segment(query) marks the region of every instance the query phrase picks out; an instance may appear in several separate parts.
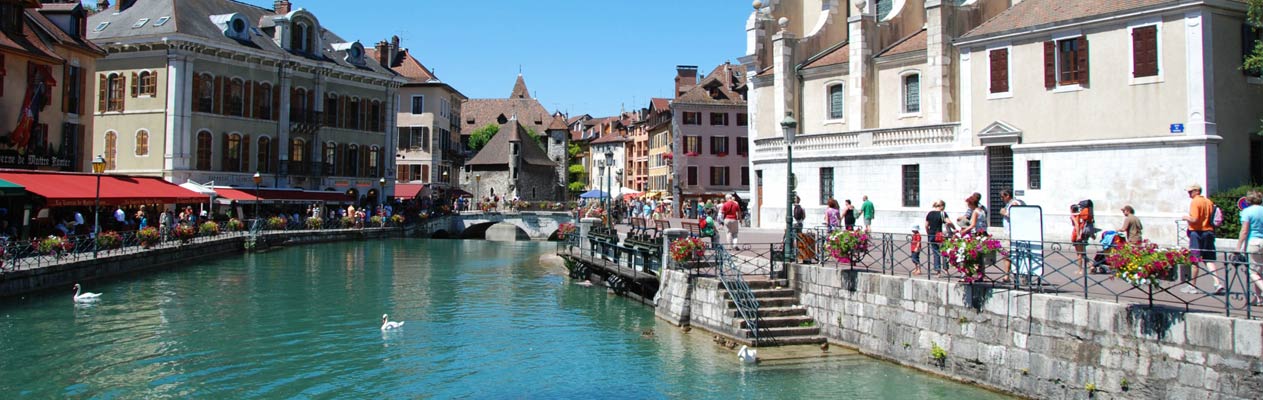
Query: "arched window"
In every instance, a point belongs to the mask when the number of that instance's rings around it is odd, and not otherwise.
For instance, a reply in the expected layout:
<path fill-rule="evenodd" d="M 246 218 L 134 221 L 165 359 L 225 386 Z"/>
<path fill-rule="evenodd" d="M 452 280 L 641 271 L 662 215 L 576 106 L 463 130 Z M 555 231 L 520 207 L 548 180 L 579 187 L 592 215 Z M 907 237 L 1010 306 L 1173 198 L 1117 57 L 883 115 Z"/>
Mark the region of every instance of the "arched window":
<path fill-rule="evenodd" d="M 272 160 L 274 156 L 272 150 L 272 145 L 271 140 L 268 136 L 263 136 L 258 139 L 257 156 L 257 160 L 256 165 L 259 172 L 265 173 L 269 173 L 273 172 L 272 167 Z"/>
<path fill-rule="evenodd" d="M 227 86 L 227 90 L 224 107 L 224 114 L 234 116 L 245 116 L 244 106 L 245 102 L 244 83 L 240 78 L 232 78 Z"/>
<path fill-rule="evenodd" d="M 305 161 L 306 159 L 307 148 L 306 143 L 303 139 L 299 138 L 291 139 L 290 162 L 296 162 L 300 163 Z"/>
<path fill-rule="evenodd" d="M 828 110 L 828 119 L 843 119 L 845 114 L 844 110 L 845 96 L 843 84 L 839 83 L 828 86 L 828 98 L 826 98 Z"/>
<path fill-rule="evenodd" d="M 147 156 L 149 152 L 149 131 L 142 129 L 136 132 L 135 143 L 135 156 Z"/>
<path fill-rule="evenodd" d="M 308 52 L 308 45 L 307 47 L 309 32 L 308 25 L 304 22 L 298 22 L 294 33 L 293 42 L 291 47 L 300 52 Z"/>
<path fill-rule="evenodd" d="M 368 176 L 373 177 L 379 177 L 379 156 L 380 152 L 378 146 L 373 146 L 369 148 L 368 163 Z"/>
<path fill-rule="evenodd" d="M 117 133 L 113 131 L 108 131 L 105 135 L 105 153 L 104 155 L 106 163 L 106 170 L 116 170 L 117 138 Z"/>
<path fill-rule="evenodd" d="M 308 91 L 304 88 L 299 87 L 292 90 L 290 109 L 291 116 L 290 117 L 291 121 L 307 121 L 306 115 L 307 113 L 306 106 L 308 102 Z"/>
<path fill-rule="evenodd" d="M 339 103 L 339 98 L 337 94 L 331 92 L 326 95 L 324 109 L 325 121 L 325 125 L 332 127 L 338 127 Z"/>
<path fill-rule="evenodd" d="M 149 71 L 142 71 L 134 75 L 134 80 L 133 84 L 134 88 L 133 93 L 133 97 L 142 96 L 156 96 L 156 73 Z"/>
<path fill-rule="evenodd" d="M 213 139 L 211 132 L 203 131 L 198 133 L 197 139 L 196 162 L 196 169 L 206 171 L 211 170 L 211 163 Z"/>
<path fill-rule="evenodd" d="M 124 78 L 121 74 L 113 73 L 107 77 L 107 90 L 103 93 L 106 97 L 105 111 L 120 112 L 124 110 L 124 100 L 126 83 Z"/>
<path fill-rule="evenodd" d="M 270 83 L 265 82 L 261 82 L 255 84 L 255 90 L 253 98 L 253 107 L 254 109 L 253 118 L 266 120 L 271 119 L 272 115 L 273 102 L 272 93 L 272 87 Z"/>
<path fill-rule="evenodd" d="M 234 133 L 225 136 L 224 152 L 221 169 L 228 172 L 240 172 L 242 155 L 241 148 L 241 135 Z"/>
<path fill-rule="evenodd" d="M 902 109 L 904 114 L 914 114 L 920 112 L 920 81 L 918 73 L 905 74 L 902 78 L 902 83 L 903 105 Z"/>
<path fill-rule="evenodd" d="M 195 75 L 194 90 L 197 98 L 196 111 L 209 113 L 213 112 L 214 104 L 214 78 L 209 74 L 203 74 L 199 75 Z"/>
<path fill-rule="evenodd" d="M 337 163 L 337 144 L 334 142 L 328 142 L 324 144 L 323 155 L 324 159 L 323 161 L 326 165 L 330 165 L 334 171 L 341 171 L 340 167 L 342 166 Z"/>

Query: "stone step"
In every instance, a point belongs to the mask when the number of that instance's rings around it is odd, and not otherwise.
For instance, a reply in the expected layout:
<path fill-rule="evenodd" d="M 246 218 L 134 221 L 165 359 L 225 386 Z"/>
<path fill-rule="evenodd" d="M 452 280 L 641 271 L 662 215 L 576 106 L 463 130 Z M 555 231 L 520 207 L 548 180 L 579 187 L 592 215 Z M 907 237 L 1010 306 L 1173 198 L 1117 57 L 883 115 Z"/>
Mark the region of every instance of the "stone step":
<path fill-rule="evenodd" d="M 750 288 L 755 290 L 762 289 L 772 289 L 777 287 L 786 288 L 788 287 L 788 282 L 784 279 L 771 280 L 764 278 L 753 278 L 747 277 L 744 279 Z"/>
<path fill-rule="evenodd" d="M 767 298 L 786 297 L 796 297 L 796 294 L 794 290 L 786 288 L 780 289 L 755 289 L 751 290 L 755 297 L 759 299 Z M 726 299 L 731 298 L 731 293 L 726 290 L 722 292 Z"/>
<path fill-rule="evenodd" d="M 798 299 L 793 297 L 772 297 L 768 298 L 758 298 L 759 308 L 770 307 L 786 307 L 798 305 Z M 731 310 L 736 310 L 735 302 L 731 299 L 726 299 L 726 307 Z"/>
<path fill-rule="evenodd" d="M 793 336 L 783 336 L 775 338 L 777 345 L 786 346 L 793 345 L 797 345 L 820 344 L 825 343 L 827 339 L 825 337 L 816 335 L 797 335 Z"/>
<path fill-rule="evenodd" d="M 791 306 L 789 307 L 773 307 L 761 306 L 758 311 L 759 316 L 766 318 L 771 317 L 804 316 L 808 314 L 805 308 Z M 732 317 L 740 317 L 739 311 L 734 308 L 727 311 L 727 316 Z"/>
<path fill-rule="evenodd" d="M 768 335 L 768 336 L 777 338 L 797 336 L 815 336 L 819 335 L 820 331 L 819 327 L 815 326 L 810 327 L 770 327 L 762 332 Z M 747 329 L 742 329 L 738 331 L 740 332 L 748 338 L 752 337 L 751 332 Z"/>
<path fill-rule="evenodd" d="M 791 327 L 815 327 L 815 320 L 811 317 L 803 315 L 803 316 L 764 317 L 761 318 L 761 326 L 769 328 Z M 748 320 L 742 319 L 737 319 L 736 322 L 738 329 L 748 329 Z M 809 325 L 804 326 L 804 322 Z"/>

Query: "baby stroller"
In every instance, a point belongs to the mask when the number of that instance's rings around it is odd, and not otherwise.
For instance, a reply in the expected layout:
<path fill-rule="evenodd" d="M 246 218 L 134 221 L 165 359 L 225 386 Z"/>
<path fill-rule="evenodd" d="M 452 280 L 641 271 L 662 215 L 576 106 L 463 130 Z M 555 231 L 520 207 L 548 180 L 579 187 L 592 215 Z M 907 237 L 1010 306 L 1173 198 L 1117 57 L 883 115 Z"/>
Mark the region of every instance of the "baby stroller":
<path fill-rule="evenodd" d="M 1102 251 L 1094 256 L 1092 272 L 1100 274 L 1111 273 L 1108 262 L 1108 255 L 1117 248 L 1120 247 L 1126 243 L 1126 238 L 1122 232 L 1110 230 L 1102 233 L 1101 241 Z"/>

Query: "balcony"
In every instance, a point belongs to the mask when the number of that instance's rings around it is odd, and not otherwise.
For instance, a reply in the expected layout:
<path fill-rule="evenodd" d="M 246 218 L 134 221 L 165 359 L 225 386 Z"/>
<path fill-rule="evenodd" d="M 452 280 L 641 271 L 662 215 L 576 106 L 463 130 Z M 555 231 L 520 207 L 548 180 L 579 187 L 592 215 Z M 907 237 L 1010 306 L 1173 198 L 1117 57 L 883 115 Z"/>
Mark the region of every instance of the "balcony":
<path fill-rule="evenodd" d="M 874 129 L 846 132 L 800 135 L 795 139 L 794 147 L 795 157 L 827 157 L 842 154 L 871 154 L 920 147 L 949 145 L 957 141 L 959 123 L 893 128 Z M 755 139 L 755 151 L 753 155 L 756 160 L 785 159 L 785 145 L 782 137 Z"/>
<path fill-rule="evenodd" d="M 310 135 L 314 133 L 324 126 L 322 116 L 320 112 L 302 110 L 298 110 L 290 115 L 290 130 L 291 134 Z"/>
<path fill-rule="evenodd" d="M 332 164 L 320 162 L 294 161 L 284 161 L 281 175 L 300 176 L 329 176 L 333 175 L 333 168 Z"/>

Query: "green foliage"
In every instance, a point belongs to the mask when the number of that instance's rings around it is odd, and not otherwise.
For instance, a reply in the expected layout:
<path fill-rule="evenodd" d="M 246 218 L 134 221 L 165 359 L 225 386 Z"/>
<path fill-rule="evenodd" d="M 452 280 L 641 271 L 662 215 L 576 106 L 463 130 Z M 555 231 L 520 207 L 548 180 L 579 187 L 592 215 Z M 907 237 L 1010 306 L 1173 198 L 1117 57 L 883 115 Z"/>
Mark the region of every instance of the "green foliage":
<path fill-rule="evenodd" d="M 469 148 L 476 152 L 482 149 L 498 132 L 500 126 L 493 124 L 489 124 L 472 132 L 469 141 Z"/>
<path fill-rule="evenodd" d="M 1120 382 L 1120 388 L 1125 391 L 1129 390 L 1130 387 L 1129 382 L 1127 378 L 1122 378 Z"/>
<path fill-rule="evenodd" d="M 1239 199 L 1251 191 L 1263 191 L 1263 186 L 1249 185 L 1244 185 L 1212 194 L 1208 196 L 1222 211 L 1224 218 L 1224 224 L 1215 229 L 1216 237 L 1221 238 L 1235 239 L 1239 237 L 1241 227 L 1240 222 L 1240 209 L 1238 206 Z"/>
<path fill-rule="evenodd" d="M 804 321 L 797 326 L 801 327 L 811 327 L 815 325 L 815 322 L 811 320 L 807 320 L 809 321 Z"/>
<path fill-rule="evenodd" d="M 577 155 L 581 154 L 582 148 L 578 144 L 572 143 L 568 145 L 567 152 L 571 160 L 575 159 Z"/>
<path fill-rule="evenodd" d="M 932 347 L 930 353 L 930 358 L 937 364 L 941 366 L 943 365 L 947 356 L 946 350 L 939 346 L 936 342 L 932 342 Z"/>
<path fill-rule="evenodd" d="M 538 134 L 533 128 L 527 128 L 527 136 L 533 139 L 542 146 L 547 146 L 547 136 Z"/>
<path fill-rule="evenodd" d="M 583 166 L 579 164 L 573 164 L 568 167 L 568 172 L 571 174 L 583 174 L 586 172 Z"/>
<path fill-rule="evenodd" d="M 1253 51 L 1243 59 L 1242 70 L 1251 71 L 1263 72 L 1263 41 L 1256 41 L 1253 46 Z M 1246 22 L 1254 27 L 1256 31 L 1263 28 L 1263 0 L 1246 0 L 1247 6 L 1247 15 Z M 1263 136 L 1263 119 L 1260 120 L 1260 130 L 1259 134 Z"/>
<path fill-rule="evenodd" d="M 1097 386 L 1093 383 L 1087 383 L 1085 386 L 1085 390 L 1088 392 L 1089 396 L 1093 395 L 1098 390 Z"/>
<path fill-rule="evenodd" d="M 572 182 L 568 184 L 568 190 L 574 193 L 583 192 L 585 188 L 584 183 L 580 182 Z"/>

